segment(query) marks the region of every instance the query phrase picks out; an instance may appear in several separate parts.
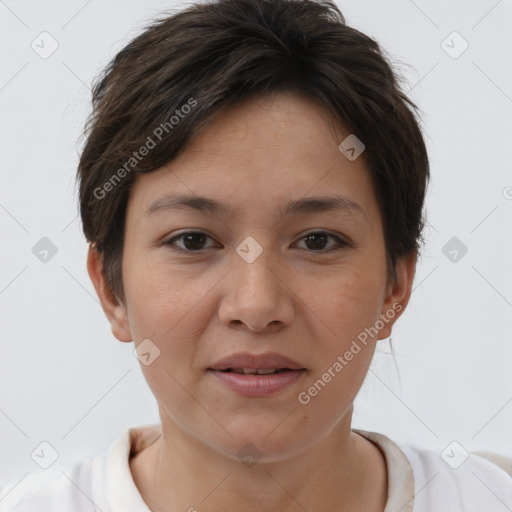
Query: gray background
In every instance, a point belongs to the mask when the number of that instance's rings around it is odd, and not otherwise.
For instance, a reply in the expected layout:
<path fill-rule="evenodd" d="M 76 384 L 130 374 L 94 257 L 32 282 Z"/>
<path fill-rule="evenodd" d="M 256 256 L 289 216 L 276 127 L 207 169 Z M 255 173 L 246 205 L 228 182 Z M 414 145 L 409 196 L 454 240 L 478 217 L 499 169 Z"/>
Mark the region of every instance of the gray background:
<path fill-rule="evenodd" d="M 512 126 L 512 1 L 341 0 L 337 1 L 349 24 L 375 38 L 400 66 L 411 97 L 424 112 L 423 123 L 431 161 L 432 179 L 428 194 L 427 247 L 419 263 L 411 302 L 392 332 L 397 367 L 386 342 L 380 342 L 372 368 L 357 400 L 353 426 L 384 433 L 395 439 L 438 449 L 440 453 L 454 440 L 467 450 L 486 449 L 512 455 L 512 228 L 512 163 L 510 157 Z M 0 0 L 0 35 L 1 39 L 0 100 L 1 185 L 0 190 L 1 256 L 0 277 L 1 394 L 0 411 L 0 501 L 30 474 L 60 470 L 79 459 L 103 453 L 115 436 L 129 427 L 158 421 L 157 407 L 132 353 L 133 345 L 120 343 L 112 335 L 86 271 L 86 245 L 78 222 L 74 179 L 80 145 L 78 139 L 90 107 L 91 78 L 141 29 L 150 17 L 179 3 L 129 0 L 47 2 Z M 40 442 L 49 442 L 59 455 L 49 470 L 43 470 L 30 455 L 34 451 L 51 458 L 51 450 Z M 46 236 L 58 250 L 43 263 L 32 250 Z M 56 52 L 44 59 L 31 47 L 33 40 L 39 51 L 50 51 L 53 38 L 58 44 Z M 456 262 L 444 255 L 454 248 L 442 249 L 455 236 Z M 470 45 L 462 55 L 464 40 Z M 468 249 L 462 257 L 461 243 Z"/>

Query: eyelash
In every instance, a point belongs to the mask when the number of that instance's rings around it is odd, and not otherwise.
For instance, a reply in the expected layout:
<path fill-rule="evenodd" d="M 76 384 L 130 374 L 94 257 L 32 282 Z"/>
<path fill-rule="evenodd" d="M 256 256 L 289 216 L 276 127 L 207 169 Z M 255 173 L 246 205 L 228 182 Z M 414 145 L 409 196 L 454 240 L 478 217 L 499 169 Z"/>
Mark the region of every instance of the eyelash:
<path fill-rule="evenodd" d="M 301 241 L 312 235 L 326 235 L 336 240 L 338 244 L 338 247 L 334 247 L 329 249 L 317 250 L 318 251 L 305 249 L 309 252 L 321 254 L 327 254 L 340 251 L 351 245 L 343 240 L 339 237 L 331 233 L 324 231 L 313 231 L 304 235 L 300 239 Z M 173 250 L 185 253 L 193 254 L 195 253 L 199 254 L 208 249 L 191 250 L 184 249 L 174 244 L 178 240 L 188 235 L 204 235 L 211 240 L 210 236 L 203 232 L 190 231 L 179 234 L 162 243 L 168 246 Z"/>

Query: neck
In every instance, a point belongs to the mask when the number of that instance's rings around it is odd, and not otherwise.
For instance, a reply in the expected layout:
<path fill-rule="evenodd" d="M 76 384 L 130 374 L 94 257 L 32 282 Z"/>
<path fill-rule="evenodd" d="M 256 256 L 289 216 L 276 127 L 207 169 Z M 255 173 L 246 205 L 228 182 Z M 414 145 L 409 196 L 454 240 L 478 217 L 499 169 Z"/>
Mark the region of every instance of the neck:
<path fill-rule="evenodd" d="M 387 476 L 384 458 L 378 447 L 350 430 L 350 416 L 347 421 L 340 421 L 330 433 L 309 449 L 284 460 L 246 464 L 203 443 L 186 432 L 168 418 L 167 422 L 162 421 L 162 436 L 150 446 L 131 459 L 130 466 L 134 480 L 144 500 L 152 512 L 197 511 L 220 511 L 238 507 L 245 511 L 274 511 L 289 512 L 302 510 L 383 512 L 387 494 Z"/>

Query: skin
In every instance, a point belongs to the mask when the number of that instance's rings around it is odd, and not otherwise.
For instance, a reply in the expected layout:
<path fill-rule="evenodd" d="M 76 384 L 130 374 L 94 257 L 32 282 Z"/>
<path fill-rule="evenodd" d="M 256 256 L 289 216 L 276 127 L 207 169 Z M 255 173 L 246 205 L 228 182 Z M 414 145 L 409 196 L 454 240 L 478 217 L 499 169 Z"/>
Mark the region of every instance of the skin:
<path fill-rule="evenodd" d="M 283 93 L 250 100 L 220 115 L 175 161 L 149 174 L 138 176 L 128 201 L 122 269 L 126 303 L 118 303 L 107 290 L 98 253 L 90 246 L 87 268 L 115 337 L 124 342 L 150 340 L 160 349 L 160 357 L 141 369 L 158 403 L 163 435 L 129 462 L 139 492 L 152 511 L 220 511 L 239 508 L 246 511 L 384 511 L 387 494 L 387 474 L 384 456 L 374 444 L 351 431 L 352 404 L 365 378 L 378 340 L 389 337 L 394 322 L 407 307 L 415 270 L 416 253 L 397 261 L 397 282 L 388 279 L 382 222 L 364 154 L 350 162 L 337 147 L 350 132 L 332 121 L 327 112 L 307 98 Z M 240 350 L 259 354 L 274 350 L 299 362 L 308 371 L 292 386 L 267 397 L 245 397 L 228 389 L 206 370 L 218 360 Z M 374 326 L 379 317 L 394 308 L 400 310 L 307 405 L 300 404 L 296 396 L 317 381 L 366 327 Z M 236 215 L 205 213 L 188 209 L 160 209 L 147 216 L 145 212 L 156 199 L 171 193 L 202 195 L 241 209 Z M 358 203 L 364 213 L 319 212 L 282 217 L 280 210 L 288 201 L 305 197 L 342 195 Z M 250 235 L 264 250 L 250 265 L 235 250 Z M 238 460 L 237 451 L 249 441 L 263 454 L 256 464 L 249 468 Z M 188 242 L 182 238 L 174 244 L 190 253 L 177 252 L 163 242 L 188 231 L 200 231 L 211 237 Z M 339 245 L 335 238 L 304 240 L 305 235 L 325 230 L 350 244 L 337 251 L 325 251 Z"/>

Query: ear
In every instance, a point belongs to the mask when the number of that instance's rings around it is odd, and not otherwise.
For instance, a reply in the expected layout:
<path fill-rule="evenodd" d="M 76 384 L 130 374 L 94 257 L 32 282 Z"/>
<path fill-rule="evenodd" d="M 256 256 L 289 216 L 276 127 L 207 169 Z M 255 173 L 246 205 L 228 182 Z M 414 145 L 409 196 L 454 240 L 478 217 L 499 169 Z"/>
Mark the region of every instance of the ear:
<path fill-rule="evenodd" d="M 396 263 L 396 281 L 389 283 L 386 297 L 382 308 L 380 317 L 383 321 L 384 327 L 379 331 L 378 340 L 387 339 L 391 334 L 393 325 L 405 310 L 410 298 L 415 271 L 417 258 L 417 252 L 413 252 L 399 259 Z"/>
<path fill-rule="evenodd" d="M 101 257 L 93 244 L 89 244 L 87 263 L 87 269 L 94 286 L 104 312 L 110 322 L 113 335 L 120 341 L 126 342 L 133 341 L 128 323 L 126 307 L 118 302 L 107 285 L 103 270 L 103 263 Z"/>

